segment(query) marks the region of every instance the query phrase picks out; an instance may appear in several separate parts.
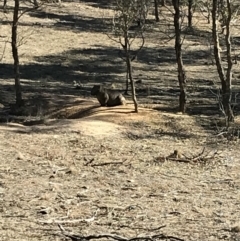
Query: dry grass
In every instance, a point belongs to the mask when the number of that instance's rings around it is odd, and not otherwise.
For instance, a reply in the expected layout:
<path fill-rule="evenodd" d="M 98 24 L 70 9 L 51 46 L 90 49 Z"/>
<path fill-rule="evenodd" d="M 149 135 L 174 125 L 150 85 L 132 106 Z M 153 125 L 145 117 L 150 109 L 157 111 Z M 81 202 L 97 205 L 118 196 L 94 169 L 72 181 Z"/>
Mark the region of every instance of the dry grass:
<path fill-rule="evenodd" d="M 26 43 L 20 47 L 21 75 L 23 83 L 24 97 L 28 100 L 24 120 L 28 121 L 32 115 L 45 118 L 44 124 L 27 126 L 14 123 L 5 123 L 0 126 L 0 207 L 1 214 L 0 225 L 0 240 L 64 240 L 57 225 L 59 223 L 67 230 L 84 235 L 109 233 L 129 237 L 160 233 L 188 240 L 240 240 L 238 230 L 240 206 L 240 184 L 239 139 L 216 135 L 219 124 L 214 124 L 219 118 L 215 97 L 209 90 L 217 91 L 218 81 L 215 66 L 203 64 L 209 61 L 207 43 L 203 36 L 208 35 L 209 27 L 204 19 L 198 20 L 195 24 L 200 29 L 197 36 L 187 35 L 183 53 L 188 76 L 189 95 L 188 114 L 183 115 L 175 111 L 178 98 L 173 41 L 162 44 L 166 37 L 161 33 L 162 24 L 154 24 L 152 29 L 146 32 L 146 45 L 134 66 L 134 78 L 143 80 L 143 84 L 136 86 L 140 105 L 140 114 L 132 113 L 133 106 L 129 97 L 127 107 L 100 108 L 95 100 L 90 97 L 89 90 L 94 83 L 115 84 L 116 88 L 124 88 L 124 66 L 117 57 L 119 47 L 103 33 L 105 28 L 101 18 L 110 16 L 112 11 L 100 2 L 81 1 L 80 3 L 64 2 L 60 8 L 54 5 L 50 5 L 38 12 L 24 15 L 19 26 L 21 36 L 28 36 Z M 0 67 L 1 75 L 1 103 L 6 106 L 9 101 L 14 100 L 10 44 L 8 44 Z M 176 150 L 189 157 L 201 152 L 204 147 L 211 153 L 218 150 L 219 154 L 208 160 L 206 164 L 177 162 L 172 159 L 161 162 L 159 157 L 167 157 Z M 6 21 L 1 25 L 1 37 L 5 40 L 9 37 L 11 13 L 5 15 L 0 17 Z M 234 91 L 238 93 L 239 73 L 239 63 L 234 68 Z M 73 87 L 73 80 L 80 81 L 83 86 L 79 91 Z M 240 120 L 237 116 L 235 129 L 239 129 Z M 0 53 L 5 45 L 1 44 Z M 164 12 L 166 18 L 171 17 Z"/>

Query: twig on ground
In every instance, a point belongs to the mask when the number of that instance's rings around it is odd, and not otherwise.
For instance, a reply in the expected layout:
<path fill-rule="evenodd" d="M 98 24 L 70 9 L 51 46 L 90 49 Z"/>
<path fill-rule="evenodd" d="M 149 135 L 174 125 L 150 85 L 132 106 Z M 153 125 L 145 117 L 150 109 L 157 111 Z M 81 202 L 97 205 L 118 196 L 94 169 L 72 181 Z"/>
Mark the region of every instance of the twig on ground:
<path fill-rule="evenodd" d="M 87 162 L 83 165 L 86 166 L 87 166 L 92 163 L 95 159 L 93 158 L 89 160 L 85 157 L 84 156 L 84 161 L 85 161 Z"/>
<path fill-rule="evenodd" d="M 99 166 L 114 165 L 119 165 L 124 164 L 127 160 L 129 164 L 125 164 L 128 166 L 132 165 L 131 164 L 131 160 L 134 158 L 136 154 L 136 152 L 130 159 L 130 160 L 126 159 L 122 161 L 109 162 L 105 162 L 101 163 L 91 164 L 92 163 L 95 161 L 95 158 L 93 158 L 89 160 L 85 157 L 84 160 L 87 162 L 83 165 L 87 166 L 96 167 L 94 166 Z"/>
<path fill-rule="evenodd" d="M 83 241 L 95 239 L 102 239 L 104 238 L 111 239 L 119 241 L 133 241 L 144 240 L 153 241 L 157 239 L 166 240 L 170 239 L 173 241 L 183 241 L 185 240 L 177 237 L 164 235 L 165 234 L 160 234 L 145 236 L 141 236 L 137 237 L 129 238 L 122 236 L 110 234 L 89 235 L 87 236 L 80 235 L 66 232 L 64 228 L 59 224 L 58 225 L 58 226 L 62 233 L 61 234 L 66 237 L 71 239 L 73 241 Z"/>
<path fill-rule="evenodd" d="M 94 216 L 88 219 L 82 219 L 66 220 L 58 220 L 54 219 L 44 220 L 40 220 L 37 222 L 44 224 L 50 224 L 55 223 L 59 225 L 61 224 L 72 223 L 90 222 L 94 221 L 95 217 Z"/>
<path fill-rule="evenodd" d="M 143 230 L 151 232 L 159 230 L 167 226 L 165 225 L 163 225 L 155 228 L 151 228 L 137 227 L 133 227 L 126 225 L 121 225 L 118 227 L 123 228 L 127 228 L 135 230 L 135 229 L 139 230 Z"/>
<path fill-rule="evenodd" d="M 91 167 L 99 166 L 114 165 L 120 165 L 124 163 L 125 162 L 122 161 L 118 162 L 110 162 L 100 163 L 92 164 Z"/>
<path fill-rule="evenodd" d="M 191 162 L 191 160 L 180 158 L 169 158 L 166 160 L 173 161 L 182 162 L 187 163 Z"/>
<path fill-rule="evenodd" d="M 208 160 L 209 161 L 216 158 L 216 157 L 219 153 L 218 154 L 218 150 L 214 151 L 211 155 L 211 151 L 205 154 L 205 146 L 202 151 L 198 154 L 194 155 L 191 157 L 189 157 L 183 154 L 178 150 L 174 150 L 174 152 L 168 156 L 166 157 L 159 157 L 155 158 L 154 163 L 158 163 L 166 161 L 174 161 L 188 163 L 195 164 L 199 163 L 203 163 L 206 164 Z"/>

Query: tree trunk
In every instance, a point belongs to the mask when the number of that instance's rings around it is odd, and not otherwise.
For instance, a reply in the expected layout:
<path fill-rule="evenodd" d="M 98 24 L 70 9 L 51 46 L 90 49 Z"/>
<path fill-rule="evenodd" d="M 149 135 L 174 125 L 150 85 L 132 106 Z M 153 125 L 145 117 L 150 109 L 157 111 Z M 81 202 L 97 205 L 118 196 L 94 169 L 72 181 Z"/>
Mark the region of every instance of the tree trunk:
<path fill-rule="evenodd" d="M 192 23 L 193 11 L 192 6 L 193 8 L 193 0 L 188 0 L 188 27 L 192 27 Z"/>
<path fill-rule="evenodd" d="M 132 72 L 131 61 L 128 55 L 127 60 L 127 66 L 129 74 L 130 83 L 131 85 L 132 99 L 134 103 L 135 111 L 137 114 L 138 112 L 138 103 L 137 101 L 135 88 L 134 81 L 132 76 Z"/>
<path fill-rule="evenodd" d="M 129 75 L 128 68 L 127 66 L 126 77 L 126 85 L 125 94 L 128 95 L 129 83 Z"/>
<path fill-rule="evenodd" d="M 223 98 L 223 103 L 225 110 L 226 113 L 228 117 L 228 121 L 233 122 L 234 122 L 234 117 L 233 112 L 231 106 L 232 86 L 231 88 L 232 78 L 232 65 L 231 46 L 231 34 L 230 27 L 232 15 L 230 0 L 227 0 L 227 8 L 228 16 L 226 20 L 226 34 L 225 39 L 227 50 L 227 64 L 228 64 L 226 76 L 226 83 L 225 98 Z"/>
<path fill-rule="evenodd" d="M 126 64 L 126 85 L 125 94 L 128 95 L 129 83 L 129 71 L 127 63 L 127 59 L 126 61 L 128 53 L 128 47 L 127 49 L 128 43 L 127 39 L 128 33 L 126 32 L 124 32 L 124 34 L 126 37 L 124 39 L 124 47 L 123 45 L 125 56 L 126 60 L 125 58 Z"/>
<path fill-rule="evenodd" d="M 4 0 L 3 7 L 4 12 L 6 13 L 7 11 L 7 0 Z"/>
<path fill-rule="evenodd" d="M 210 24 L 210 20 L 211 16 L 210 12 L 208 12 L 207 21 L 208 24 Z"/>
<path fill-rule="evenodd" d="M 134 81 L 132 75 L 132 71 L 131 60 L 129 50 L 130 50 L 130 46 L 128 37 L 128 33 L 126 31 L 124 41 L 124 48 L 126 59 L 127 73 L 130 81 L 131 87 L 132 97 L 133 103 L 134 101 L 135 112 L 138 113 L 138 105 L 137 101 L 135 88 Z"/>
<path fill-rule="evenodd" d="M 234 117 L 233 112 L 231 106 L 231 96 L 232 68 L 231 47 L 231 43 L 230 39 L 231 35 L 230 30 L 230 24 L 232 15 L 231 11 L 230 0 L 227 0 L 227 12 L 228 10 L 227 16 L 228 16 L 226 20 L 226 32 L 225 41 L 227 49 L 227 60 L 228 66 L 226 76 L 225 75 L 221 60 L 220 50 L 219 39 L 217 28 L 217 16 L 218 4 L 218 0 L 213 0 L 212 13 L 212 30 L 214 46 L 214 53 L 218 74 L 221 82 L 222 90 L 222 100 L 223 110 L 227 118 L 228 122 L 232 122 L 234 121 Z"/>
<path fill-rule="evenodd" d="M 154 0 L 154 4 L 155 14 L 155 18 L 156 22 L 159 22 L 160 19 L 159 18 L 158 5 L 158 0 Z"/>
<path fill-rule="evenodd" d="M 185 89 L 186 81 L 186 77 L 182 59 L 182 48 L 181 29 L 181 25 L 179 20 L 181 19 L 180 12 L 179 0 L 172 0 L 172 3 L 174 7 L 175 12 L 174 15 L 175 38 L 175 47 L 176 57 L 178 68 L 178 78 L 180 90 L 179 103 L 179 111 L 182 111 L 180 112 L 185 113 L 186 109 L 186 93 Z"/>
<path fill-rule="evenodd" d="M 37 7 L 39 6 L 37 0 L 34 0 L 34 6 Z"/>
<path fill-rule="evenodd" d="M 19 58 L 18 54 L 17 37 L 17 28 L 18 22 L 19 4 L 19 0 L 15 0 L 14 12 L 13 14 L 12 33 L 12 43 L 11 41 L 12 47 L 12 53 L 14 61 L 14 68 L 15 82 L 16 100 L 16 104 L 17 106 L 21 106 L 23 104 L 22 97 L 21 85 L 20 81 L 19 72 Z"/>
<path fill-rule="evenodd" d="M 166 5 L 166 0 L 161 0 L 161 5 L 164 6 Z"/>

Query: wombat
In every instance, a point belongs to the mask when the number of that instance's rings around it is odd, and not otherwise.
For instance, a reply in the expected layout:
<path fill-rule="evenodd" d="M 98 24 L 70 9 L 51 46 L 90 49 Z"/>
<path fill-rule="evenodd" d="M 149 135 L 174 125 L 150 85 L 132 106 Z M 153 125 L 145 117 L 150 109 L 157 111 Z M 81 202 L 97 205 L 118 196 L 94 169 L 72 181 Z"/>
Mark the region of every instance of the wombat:
<path fill-rule="evenodd" d="M 91 91 L 91 95 L 96 96 L 101 106 L 106 106 L 110 107 L 113 106 L 124 105 L 126 104 L 126 100 L 123 95 L 119 92 L 115 90 L 111 90 L 107 89 L 100 85 L 94 85 Z"/>

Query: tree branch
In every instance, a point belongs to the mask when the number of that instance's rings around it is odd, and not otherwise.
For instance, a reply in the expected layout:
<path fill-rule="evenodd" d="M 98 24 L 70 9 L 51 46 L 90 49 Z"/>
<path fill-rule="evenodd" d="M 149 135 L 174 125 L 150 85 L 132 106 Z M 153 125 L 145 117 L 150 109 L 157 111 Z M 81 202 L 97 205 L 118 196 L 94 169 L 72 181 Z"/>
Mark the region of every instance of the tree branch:
<path fill-rule="evenodd" d="M 110 234 L 89 235 L 87 236 L 80 235 L 66 232 L 64 228 L 59 224 L 58 225 L 58 226 L 62 233 L 61 234 L 66 237 L 71 239 L 73 241 L 83 241 L 95 239 L 102 239 L 104 238 L 111 239 L 119 241 L 137 241 L 142 240 L 146 241 L 146 240 L 150 241 L 161 240 L 167 240 L 171 239 L 173 241 L 183 241 L 185 240 L 174 236 L 168 236 L 163 234 L 159 234 L 146 236 L 141 236 L 137 237 L 129 238 L 122 236 Z"/>

